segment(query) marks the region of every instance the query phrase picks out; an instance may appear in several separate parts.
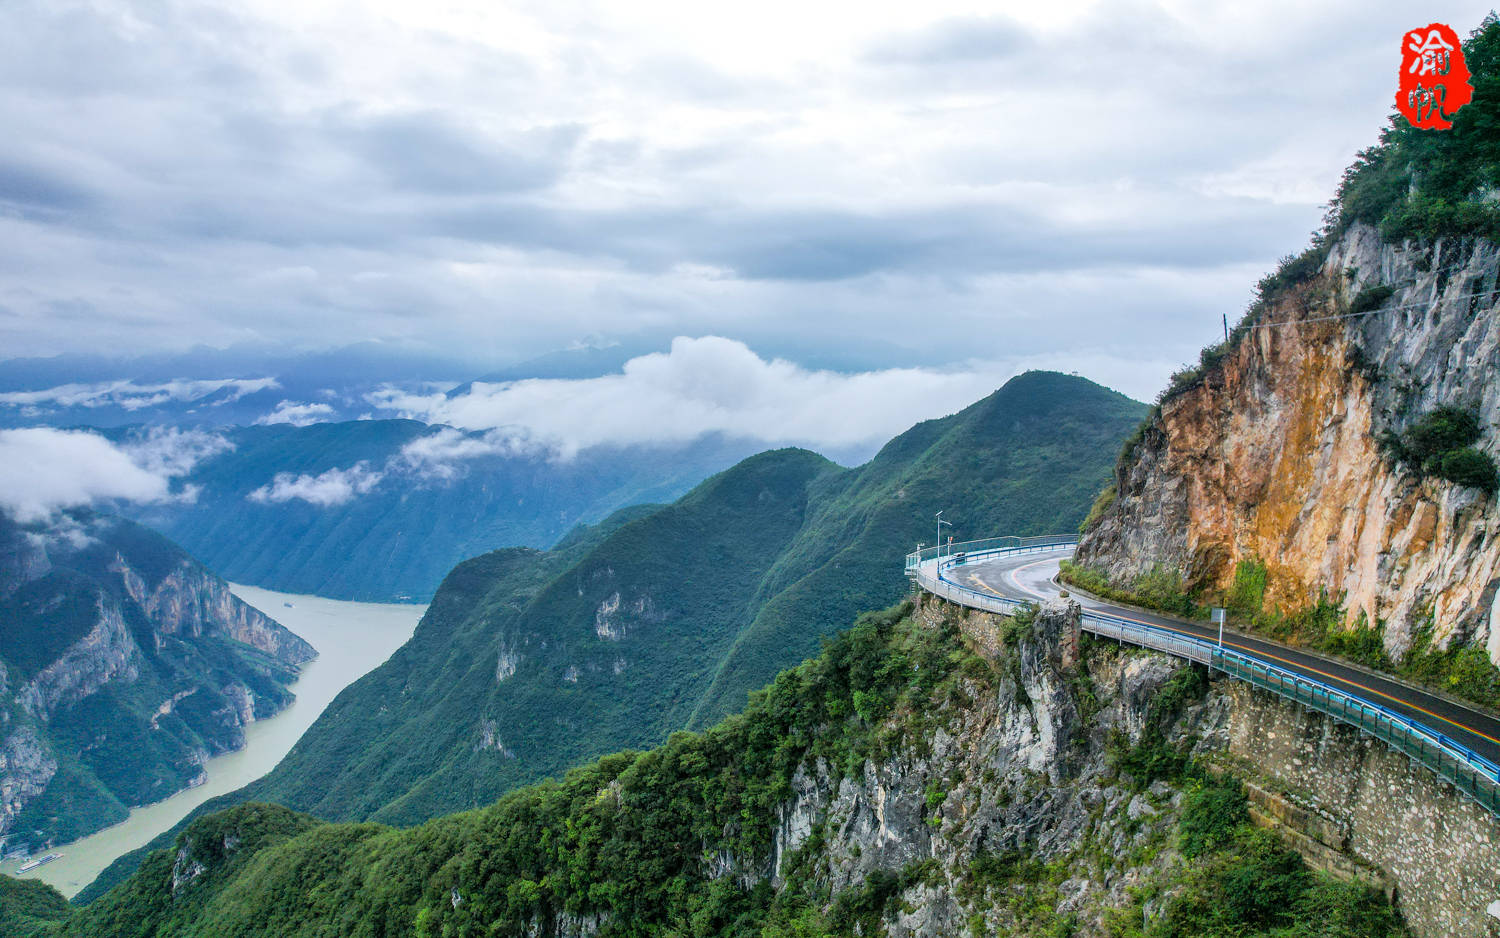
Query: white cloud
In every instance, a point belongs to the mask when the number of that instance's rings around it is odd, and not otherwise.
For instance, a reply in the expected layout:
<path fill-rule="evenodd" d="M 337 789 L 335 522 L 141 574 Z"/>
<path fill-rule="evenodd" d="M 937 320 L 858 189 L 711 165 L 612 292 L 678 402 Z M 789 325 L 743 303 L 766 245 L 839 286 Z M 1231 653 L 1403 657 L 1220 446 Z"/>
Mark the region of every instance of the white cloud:
<path fill-rule="evenodd" d="M 533 452 L 538 448 L 512 435 L 497 430 L 481 434 L 466 434 L 445 426 L 435 433 L 418 438 L 405 445 L 398 456 L 391 460 L 387 468 L 405 470 L 424 478 L 447 480 L 455 477 L 462 471 L 456 464 L 467 460 L 490 456 L 518 456 Z"/>
<path fill-rule="evenodd" d="M 252 491 L 247 497 L 251 500 L 262 503 L 281 503 L 293 500 L 301 500 L 318 507 L 328 507 L 345 503 L 374 489 L 384 477 L 384 472 L 371 470 L 365 461 L 348 468 L 333 468 L 317 475 L 285 473 L 278 473 L 269 484 Z"/>
<path fill-rule="evenodd" d="M 59 548 L 69 548 L 73 550 L 82 550 L 98 541 L 93 532 L 104 523 L 104 519 L 93 519 L 93 524 L 86 525 L 75 518 L 65 515 L 60 515 L 50 521 L 47 526 L 39 531 L 27 532 L 27 538 L 40 548 L 50 552 Z"/>
<path fill-rule="evenodd" d="M 281 401 L 273 411 L 257 419 L 254 424 L 262 425 L 289 424 L 296 427 L 303 427 L 329 420 L 337 414 L 332 406 L 322 403 L 299 403 L 288 401 Z"/>
<path fill-rule="evenodd" d="M 168 427 L 154 427 L 136 434 L 121 445 L 121 449 L 138 465 L 149 472 L 170 477 L 186 475 L 202 460 L 235 449 L 234 444 L 217 433 L 196 429 L 184 430 Z"/>
<path fill-rule="evenodd" d="M 0 508 L 24 523 L 48 518 L 61 509 L 114 499 L 142 502 L 193 501 L 197 493 L 196 486 L 173 487 L 173 480 L 188 474 L 200 460 L 234 449 L 228 440 L 212 432 L 157 427 L 137 433 L 119 445 L 95 432 L 40 428 L 0 430 Z"/>
<path fill-rule="evenodd" d="M 537 452 L 539 448 L 501 432 L 467 433 L 445 427 L 412 441 L 386 460 L 382 468 L 373 469 L 366 460 L 346 468 L 331 468 L 319 474 L 279 472 L 271 482 L 248 493 L 248 500 L 265 504 L 301 500 L 320 508 L 343 504 L 372 491 L 385 479 L 394 475 L 426 481 L 446 482 L 463 474 L 462 462 L 489 456 L 514 456 Z"/>
<path fill-rule="evenodd" d="M 753 439 L 772 445 L 801 445 L 838 450 L 880 443 L 920 421 L 953 412 L 989 394 L 1022 368 L 1015 363 L 983 363 L 959 371 L 901 368 L 850 374 L 806 369 L 788 361 L 763 359 L 740 341 L 711 337 L 675 339 L 667 352 L 632 358 L 619 374 L 580 380 L 525 380 L 501 384 L 475 383 L 466 395 L 410 394 L 392 388 L 368 397 L 373 405 L 411 417 L 488 433 L 481 440 L 452 433 L 418 441 L 407 448 L 457 456 L 507 447 L 517 451 L 547 447 L 566 457 L 593 446 L 688 441 L 709 433 Z"/>
<path fill-rule="evenodd" d="M 220 392 L 227 392 L 218 400 L 212 402 L 215 406 L 233 401 L 252 393 L 279 386 L 277 379 L 268 377 L 251 379 L 174 380 L 155 384 L 141 384 L 128 380 L 88 384 L 79 383 L 62 385 L 38 391 L 16 391 L 0 393 L 0 405 L 24 408 L 34 412 L 44 408 L 82 407 L 93 408 L 116 406 L 131 412 L 173 401 L 182 402 L 191 401 Z"/>
<path fill-rule="evenodd" d="M 148 469 L 103 436 L 89 432 L 34 428 L 28 429 L 0 430 L 0 507 L 22 523 L 44 520 L 60 509 L 89 504 L 100 499 L 121 499 L 143 502 L 161 502 L 172 498 L 169 474 L 158 467 Z"/>

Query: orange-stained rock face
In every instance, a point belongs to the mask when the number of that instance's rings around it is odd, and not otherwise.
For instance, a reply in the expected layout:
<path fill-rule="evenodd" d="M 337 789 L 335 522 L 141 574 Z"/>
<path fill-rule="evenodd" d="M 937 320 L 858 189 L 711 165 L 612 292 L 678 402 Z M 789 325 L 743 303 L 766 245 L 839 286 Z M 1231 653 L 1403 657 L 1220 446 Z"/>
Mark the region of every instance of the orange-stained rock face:
<path fill-rule="evenodd" d="M 1500 453 L 1500 317 L 1495 308 L 1500 252 L 1488 242 L 1444 243 L 1425 249 L 1385 245 L 1371 229 L 1355 229 L 1334 246 L 1320 276 L 1294 289 L 1266 319 L 1297 324 L 1254 330 L 1198 383 L 1163 401 L 1160 416 L 1119 476 L 1120 497 L 1080 545 L 1079 559 L 1126 583 L 1158 562 L 1175 565 L 1190 585 L 1226 589 L 1239 559 L 1257 558 L 1267 565 L 1266 601 L 1292 610 L 1315 600 L 1321 587 L 1344 595 L 1349 620 L 1385 621 L 1388 649 L 1401 655 L 1430 610 L 1437 644 L 1480 643 L 1500 662 L 1500 625 L 1496 594 L 1500 579 L 1500 517 L 1493 497 L 1437 479 L 1422 480 L 1380 456 L 1378 434 L 1403 428 L 1438 404 L 1455 404 L 1479 411 L 1484 435 L 1478 445 L 1493 456 Z M 1380 283 L 1397 290 L 1372 316 L 1319 322 L 1309 321 L 1346 312 L 1358 290 Z"/>

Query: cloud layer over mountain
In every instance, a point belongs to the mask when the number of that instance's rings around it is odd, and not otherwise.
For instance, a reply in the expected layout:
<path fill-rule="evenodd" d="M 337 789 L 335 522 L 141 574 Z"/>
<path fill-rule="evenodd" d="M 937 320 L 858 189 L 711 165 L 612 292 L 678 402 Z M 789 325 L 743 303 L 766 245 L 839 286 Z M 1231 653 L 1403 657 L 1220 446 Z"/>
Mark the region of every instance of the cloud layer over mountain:
<path fill-rule="evenodd" d="M 975 363 L 956 370 L 901 368 L 852 373 L 811 370 L 784 360 L 762 358 L 741 342 L 711 336 L 674 339 L 669 351 L 632 358 L 618 374 L 578 380 L 535 379 L 495 384 L 475 382 L 465 394 L 415 394 L 393 389 L 368 396 L 379 411 L 472 430 L 491 431 L 482 439 L 458 436 L 421 440 L 425 460 L 437 464 L 500 448 L 546 448 L 565 458 L 589 446 L 684 442 L 710 433 L 751 439 L 769 446 L 802 445 L 833 453 L 868 450 L 923 420 L 950 414 L 990 393 L 1026 366 L 1047 367 L 1047 361 Z"/>
<path fill-rule="evenodd" d="M 249 493 L 248 498 L 252 501 L 264 503 L 278 503 L 300 500 L 319 507 L 329 507 L 345 503 L 374 489 L 384 477 L 384 472 L 371 470 L 366 462 L 362 462 L 348 468 L 333 468 L 317 474 L 278 473 L 270 483 Z"/>
<path fill-rule="evenodd" d="M 215 435 L 197 432 L 155 431 L 126 445 L 117 445 L 98 433 L 43 428 L 0 430 L 0 509 L 22 523 L 44 520 L 60 509 L 88 505 L 101 500 L 119 499 L 140 502 L 157 502 L 195 497 L 192 488 L 173 489 L 172 479 L 188 473 L 197 461 L 222 450 L 228 445 Z"/>

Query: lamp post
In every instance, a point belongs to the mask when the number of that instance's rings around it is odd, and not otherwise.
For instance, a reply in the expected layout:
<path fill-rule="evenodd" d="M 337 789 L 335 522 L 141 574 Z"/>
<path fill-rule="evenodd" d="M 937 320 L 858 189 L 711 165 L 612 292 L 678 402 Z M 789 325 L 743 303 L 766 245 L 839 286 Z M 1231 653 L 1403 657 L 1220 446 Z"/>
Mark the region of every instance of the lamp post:
<path fill-rule="evenodd" d="M 937 555 L 941 559 L 942 551 L 942 542 L 941 527 L 945 525 L 952 526 L 951 522 L 948 522 L 941 519 L 943 511 L 939 510 L 936 515 Z"/>

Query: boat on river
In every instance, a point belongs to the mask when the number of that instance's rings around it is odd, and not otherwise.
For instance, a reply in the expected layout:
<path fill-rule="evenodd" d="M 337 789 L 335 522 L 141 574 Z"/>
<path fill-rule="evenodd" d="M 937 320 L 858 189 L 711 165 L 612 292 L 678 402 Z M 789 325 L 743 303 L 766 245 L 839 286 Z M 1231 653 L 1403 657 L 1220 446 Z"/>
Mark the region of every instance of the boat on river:
<path fill-rule="evenodd" d="M 22 874 L 38 868 L 49 863 L 62 858 L 62 854 L 49 854 L 36 860 L 31 861 L 25 864 L 18 869 L 18 874 Z"/>

